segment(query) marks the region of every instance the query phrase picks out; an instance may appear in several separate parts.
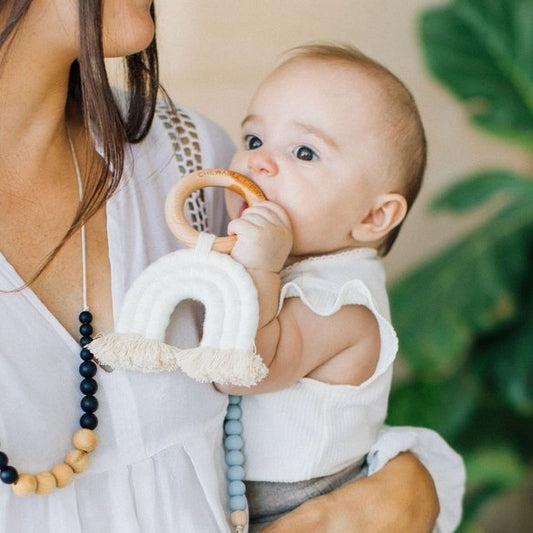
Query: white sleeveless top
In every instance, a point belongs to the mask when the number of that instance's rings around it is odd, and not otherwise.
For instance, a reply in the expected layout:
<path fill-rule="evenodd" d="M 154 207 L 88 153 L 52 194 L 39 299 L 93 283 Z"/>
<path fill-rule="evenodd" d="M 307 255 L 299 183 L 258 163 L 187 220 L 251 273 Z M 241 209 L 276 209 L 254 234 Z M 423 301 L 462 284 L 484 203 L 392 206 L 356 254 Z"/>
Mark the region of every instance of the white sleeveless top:
<path fill-rule="evenodd" d="M 222 446 L 222 425 L 228 399 L 208 384 L 197 384 L 179 372 L 156 374 L 118 371 L 108 374 L 99 370 L 98 448 L 92 452 L 88 469 L 77 476 L 73 483 L 46 496 L 16 497 L 8 486 L 0 482 L 0 533 L 169 533 L 180 532 L 229 533 L 227 495 Z M 79 346 L 30 289 L 12 293 L 0 293 L 0 449 L 8 455 L 11 464 L 24 473 L 48 470 L 72 449 L 71 436 L 79 426 Z M 113 303 L 116 316 L 131 283 L 149 264 L 180 246 L 167 229 L 163 213 L 166 193 L 180 176 L 194 169 L 199 148 L 203 168 L 228 166 L 234 148 L 221 129 L 189 109 L 176 117 L 160 106 L 148 137 L 127 150 L 123 184 L 106 206 Z M 438 531 L 448 533 L 459 520 L 464 473 L 461 460 L 433 431 L 410 428 L 384 428 L 371 451 L 371 471 L 376 471 L 401 450 L 412 449 L 430 470 L 437 486 L 441 508 Z M 169 332 L 167 342 L 181 347 L 197 344 L 201 329 L 200 317 L 183 303 L 181 327 Z M 223 197 L 210 187 L 206 191 L 208 227 L 223 232 L 225 228 Z M 17 273 L 0 252 L 0 289 L 13 289 L 23 284 Z M 271 417 L 256 428 L 263 435 L 268 434 Z M 172 143 L 189 148 L 176 158 Z M 200 211 L 194 216 L 201 219 L 205 214 Z"/>
<path fill-rule="evenodd" d="M 287 482 L 300 481 L 335 473 L 363 458 L 374 443 L 385 419 L 392 372 L 392 364 L 398 348 L 397 338 L 390 322 L 384 270 L 375 250 L 365 248 L 310 259 L 294 264 L 282 271 L 281 307 L 285 298 L 297 297 L 316 314 L 323 316 L 332 315 L 344 305 L 358 304 L 366 306 L 374 315 L 378 323 L 381 343 L 379 359 L 375 373 L 361 385 L 331 385 L 313 379 L 305 378 L 288 388 L 275 392 L 243 397 L 243 417 L 246 460 L 246 476 L 247 480 Z"/>
<path fill-rule="evenodd" d="M 97 374 L 99 408 L 97 433 L 101 444 L 90 455 L 88 470 L 75 476 L 73 483 L 46 496 L 16 497 L 7 485 L 0 483 L 0 533 L 165 533 L 187 531 L 210 533 L 230 532 L 222 445 L 222 426 L 227 404 L 226 395 L 217 392 L 211 385 L 194 382 L 179 372 L 155 374 L 121 371 L 106 373 L 100 370 Z M 8 455 L 11 464 L 21 472 L 47 471 L 72 449 L 71 435 L 79 428 L 80 406 L 79 346 L 30 288 L 18 292 L 0 293 L 0 448 Z M 126 291 L 147 265 L 178 247 L 178 242 L 167 229 L 163 210 L 166 193 L 182 174 L 193 169 L 199 152 L 204 168 L 228 166 L 233 150 L 232 144 L 219 128 L 191 111 L 182 112 L 179 117 L 159 108 L 148 137 L 140 143 L 127 148 L 124 181 L 106 206 L 113 303 L 116 317 Z M 196 344 L 202 327 L 197 315 L 190 306 L 182 310 L 182 328 L 173 334 L 179 345 Z M 207 217 L 214 231 L 223 231 L 223 200 L 219 189 L 207 189 Z M 0 289 L 21 287 L 22 280 L 0 253 Z M 172 143 L 180 143 L 179 134 L 188 140 L 189 150 L 176 157 Z"/>

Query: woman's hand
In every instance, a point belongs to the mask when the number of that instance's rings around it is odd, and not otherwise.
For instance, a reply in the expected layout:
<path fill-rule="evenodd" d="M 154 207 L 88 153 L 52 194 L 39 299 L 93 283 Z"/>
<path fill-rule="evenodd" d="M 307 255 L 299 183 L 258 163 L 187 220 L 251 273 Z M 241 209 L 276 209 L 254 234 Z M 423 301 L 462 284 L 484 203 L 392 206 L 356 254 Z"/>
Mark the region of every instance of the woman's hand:
<path fill-rule="evenodd" d="M 348 484 L 328 494 L 308 501 L 287 515 L 262 529 L 260 533 L 431 533 L 440 509 L 433 480 L 426 469 L 415 456 L 408 452 L 399 455 L 384 466 L 379 472 Z"/>

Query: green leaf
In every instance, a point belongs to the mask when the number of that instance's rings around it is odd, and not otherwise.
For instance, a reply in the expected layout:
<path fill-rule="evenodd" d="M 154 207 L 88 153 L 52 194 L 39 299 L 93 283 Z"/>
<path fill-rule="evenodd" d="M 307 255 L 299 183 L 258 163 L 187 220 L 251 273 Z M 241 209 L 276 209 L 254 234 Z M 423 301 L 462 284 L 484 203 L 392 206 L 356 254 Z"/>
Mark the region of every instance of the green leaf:
<path fill-rule="evenodd" d="M 523 194 L 533 195 L 533 180 L 529 177 L 516 174 L 506 170 L 484 170 L 469 175 L 444 190 L 431 204 L 432 210 L 448 210 L 456 212 L 463 211 L 482 205 L 494 197 L 503 196 L 508 201 Z"/>
<path fill-rule="evenodd" d="M 481 489 L 486 486 L 492 486 L 501 489 L 515 487 L 519 485 L 525 481 L 527 477 L 527 466 L 521 459 L 519 455 L 510 447 L 487 447 L 485 446 L 464 455 L 465 466 L 467 473 L 467 489 L 470 493 Z"/>
<path fill-rule="evenodd" d="M 528 324 L 523 323 L 509 335 L 498 342 L 491 345 L 490 350 L 499 351 L 499 357 L 494 366 L 495 380 L 499 391 L 510 407 L 525 415 L 533 416 L 533 359 L 532 355 L 533 345 L 532 321 Z M 531 423 L 533 428 L 533 419 Z"/>
<path fill-rule="evenodd" d="M 528 468 L 511 446 L 488 446 L 484 445 L 473 451 L 463 455 L 467 474 L 467 494 L 464 505 L 464 518 L 466 523 L 470 523 L 470 518 L 492 499 L 505 491 L 522 485 L 527 479 Z"/>
<path fill-rule="evenodd" d="M 390 404 L 387 422 L 392 425 L 408 425 L 421 426 L 433 429 L 448 440 L 454 439 L 467 423 L 478 401 L 478 385 L 467 375 L 447 381 L 443 380 L 426 382 L 415 381 L 396 385 L 391 393 Z"/>
<path fill-rule="evenodd" d="M 401 352 L 413 370 L 423 376 L 449 375 L 461 365 L 475 339 L 481 335 L 493 332 L 517 319 L 522 303 L 520 296 L 524 280 L 530 273 L 529 262 L 533 245 L 533 189 L 513 200 L 478 228 L 431 259 L 423 263 L 390 287 L 392 318 L 399 335 Z"/>
<path fill-rule="evenodd" d="M 530 287 L 524 287 L 523 296 L 524 303 L 517 324 L 494 335 L 479 340 L 474 347 L 470 355 L 479 361 L 478 367 L 492 386 L 496 395 L 513 411 L 522 416 L 533 417 L 533 280 L 530 280 Z M 533 419 L 529 423 L 533 428 Z"/>
<path fill-rule="evenodd" d="M 420 20 L 420 30 L 425 59 L 431 73 L 468 106 L 470 116 L 474 123 L 487 131 L 533 150 L 533 2 L 529 0 L 456 0 L 447 6 L 426 10 Z"/>

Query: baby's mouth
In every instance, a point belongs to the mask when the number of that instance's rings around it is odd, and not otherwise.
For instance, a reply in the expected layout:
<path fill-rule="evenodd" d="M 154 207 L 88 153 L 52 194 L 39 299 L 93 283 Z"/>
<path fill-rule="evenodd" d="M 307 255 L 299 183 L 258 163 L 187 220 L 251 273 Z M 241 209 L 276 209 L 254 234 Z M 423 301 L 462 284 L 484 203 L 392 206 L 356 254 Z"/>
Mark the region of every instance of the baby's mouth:
<path fill-rule="evenodd" d="M 249 207 L 247 202 L 243 201 L 240 206 L 239 209 L 238 213 L 238 217 L 240 217 L 244 211 L 246 209 Z"/>

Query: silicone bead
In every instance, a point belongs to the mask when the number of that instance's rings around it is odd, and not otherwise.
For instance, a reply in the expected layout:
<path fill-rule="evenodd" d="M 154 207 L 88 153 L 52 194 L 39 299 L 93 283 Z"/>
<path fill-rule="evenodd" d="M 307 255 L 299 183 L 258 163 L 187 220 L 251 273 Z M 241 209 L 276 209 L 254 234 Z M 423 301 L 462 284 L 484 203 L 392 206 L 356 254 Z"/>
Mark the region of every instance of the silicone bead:
<path fill-rule="evenodd" d="M 243 467 L 239 465 L 234 465 L 236 466 L 230 466 L 227 470 L 227 476 L 228 480 L 233 481 L 240 480 L 241 482 L 244 478 L 244 471 Z"/>
<path fill-rule="evenodd" d="M 82 348 L 91 343 L 93 339 L 89 336 L 84 336 L 80 338 L 79 343 Z"/>
<path fill-rule="evenodd" d="M 5 466 L 0 473 L 0 480 L 5 483 L 7 484 L 11 484 L 16 482 L 19 474 L 15 468 L 11 466 Z"/>
<path fill-rule="evenodd" d="M 71 466 L 65 463 L 61 463 L 54 466 L 51 470 L 52 475 L 55 477 L 57 486 L 60 488 L 68 485 L 72 480 L 74 472 Z"/>
<path fill-rule="evenodd" d="M 80 402 L 81 409 L 85 412 L 90 413 L 92 413 L 98 409 L 98 401 L 95 397 L 91 395 L 87 395 L 82 398 Z"/>
<path fill-rule="evenodd" d="M 230 506 L 230 510 L 233 511 L 244 510 L 246 507 L 246 499 L 244 496 L 240 495 L 241 496 L 234 496 L 230 497 L 229 506 Z"/>
<path fill-rule="evenodd" d="M 82 323 L 89 323 L 91 322 L 93 318 L 91 313 L 89 311 L 85 310 L 86 311 L 82 311 L 79 315 L 79 321 Z"/>
<path fill-rule="evenodd" d="M 7 456 L 4 452 L 0 451 L 0 470 L 2 470 L 7 466 L 9 461 Z"/>
<path fill-rule="evenodd" d="M 27 496 L 31 494 L 34 494 L 37 488 L 37 480 L 35 476 L 30 474 L 20 473 L 17 482 L 12 485 L 12 489 L 15 494 L 19 496 Z"/>
<path fill-rule="evenodd" d="M 96 374 L 97 370 L 97 368 L 95 364 L 91 361 L 84 361 L 80 364 L 79 369 L 79 374 L 85 378 L 91 378 Z"/>
<path fill-rule="evenodd" d="M 93 333 L 93 329 L 91 325 L 88 323 L 82 323 L 79 328 L 79 330 L 80 334 L 84 337 L 89 336 Z"/>
<path fill-rule="evenodd" d="M 224 425 L 224 430 L 227 436 L 228 435 L 238 435 L 242 434 L 243 427 L 241 422 L 237 420 L 228 420 Z"/>
<path fill-rule="evenodd" d="M 65 463 L 70 466 L 75 473 L 79 473 L 85 470 L 88 464 L 88 457 L 87 453 L 82 450 L 76 449 L 71 451 L 66 455 L 65 459 Z"/>
<path fill-rule="evenodd" d="M 228 494 L 231 496 L 241 496 L 245 494 L 246 487 L 245 486 L 244 482 L 239 480 L 235 480 L 228 483 Z"/>
<path fill-rule="evenodd" d="M 88 395 L 93 395 L 97 392 L 98 388 L 97 382 L 94 379 L 90 378 L 84 378 L 80 383 L 80 390 L 83 394 Z"/>
<path fill-rule="evenodd" d="M 226 450 L 238 450 L 242 449 L 243 445 L 243 440 L 241 436 L 239 435 L 230 435 L 225 438 L 224 443 Z"/>
<path fill-rule="evenodd" d="M 41 472 L 35 475 L 37 482 L 36 494 L 41 495 L 45 495 L 49 494 L 54 491 L 57 487 L 57 483 L 56 479 L 52 473 L 48 472 Z"/>
<path fill-rule="evenodd" d="M 239 465 L 243 465 L 244 463 L 244 457 L 243 453 L 239 450 L 230 450 L 230 451 L 226 453 L 225 458 L 226 464 L 229 466 Z"/>
<path fill-rule="evenodd" d="M 96 416 L 92 413 L 85 413 L 80 419 L 80 426 L 87 429 L 92 430 L 96 428 L 98 424 L 98 420 Z"/>
<path fill-rule="evenodd" d="M 79 429 L 73 436 L 73 443 L 76 448 L 83 451 L 87 452 L 91 452 L 96 448 L 98 444 L 98 440 L 97 436 L 95 432 L 89 429 Z"/>
<path fill-rule="evenodd" d="M 93 357 L 93 355 L 88 348 L 83 348 L 80 352 L 80 356 L 82 360 L 91 360 Z"/>
<path fill-rule="evenodd" d="M 241 416 L 242 416 L 242 412 L 241 408 L 237 405 L 229 405 L 227 410 L 226 417 L 227 420 L 240 420 Z"/>
<path fill-rule="evenodd" d="M 242 397 L 237 395 L 230 395 L 228 398 L 228 403 L 231 405 L 237 405 L 241 403 L 241 401 Z"/>
<path fill-rule="evenodd" d="M 243 510 L 239 510 L 231 513 L 230 517 L 230 521 L 233 526 L 240 526 L 242 527 L 246 525 L 247 521 L 247 517 L 246 512 L 242 511 Z"/>

